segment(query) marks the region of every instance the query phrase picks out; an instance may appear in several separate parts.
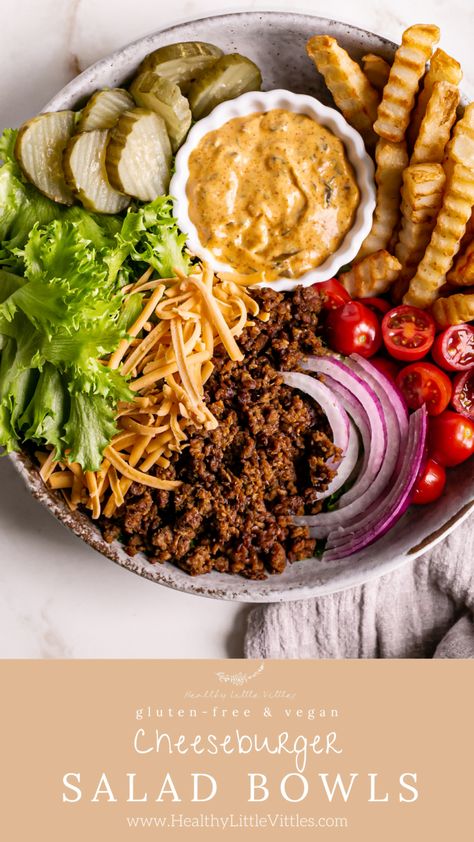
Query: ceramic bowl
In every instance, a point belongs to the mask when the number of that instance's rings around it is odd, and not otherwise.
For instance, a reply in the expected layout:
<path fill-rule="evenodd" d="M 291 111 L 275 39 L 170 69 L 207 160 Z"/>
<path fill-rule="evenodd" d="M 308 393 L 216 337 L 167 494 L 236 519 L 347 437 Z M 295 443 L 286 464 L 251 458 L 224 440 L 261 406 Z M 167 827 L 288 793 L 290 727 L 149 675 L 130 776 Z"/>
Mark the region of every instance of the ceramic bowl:
<path fill-rule="evenodd" d="M 341 267 L 349 263 L 357 254 L 365 238 L 371 229 L 373 212 L 375 207 L 374 166 L 371 158 L 367 153 L 361 135 L 350 126 L 338 110 L 328 107 L 312 96 L 277 89 L 269 91 L 257 91 L 246 93 L 235 99 L 220 104 L 208 116 L 196 122 L 176 157 L 175 172 L 170 185 L 170 192 L 174 199 L 174 212 L 180 228 L 187 234 L 187 243 L 190 251 L 206 261 L 216 271 L 229 271 L 239 269 L 220 262 L 200 241 L 198 232 L 188 213 L 187 183 L 189 178 L 189 159 L 194 150 L 208 133 L 221 127 L 230 120 L 256 113 L 262 113 L 275 109 L 281 109 L 310 117 L 343 141 L 347 156 L 352 166 L 360 192 L 360 198 L 353 224 L 336 251 L 319 266 L 296 279 L 284 278 L 271 282 L 263 282 L 258 286 L 268 286 L 278 291 L 291 291 L 299 285 L 306 286 L 332 278 Z"/>
<path fill-rule="evenodd" d="M 386 536 L 357 555 L 332 563 L 305 561 L 290 565 L 282 575 L 255 582 L 215 572 L 199 577 L 190 577 L 171 564 L 153 565 L 142 555 L 129 557 L 118 542 L 107 544 L 94 524 L 83 513 L 71 513 L 62 499 L 45 488 L 36 468 L 25 454 L 15 454 L 11 458 L 33 495 L 66 526 L 94 548 L 118 564 L 154 582 L 189 593 L 209 597 L 246 602 L 273 602 L 299 599 L 333 592 L 366 582 L 409 562 L 441 540 L 474 510 L 474 485 L 472 460 L 450 471 L 446 492 L 436 504 L 409 511 Z M 305 42 L 312 35 L 318 33 L 334 36 L 357 60 L 370 51 L 391 59 L 395 45 L 378 36 L 351 26 L 317 17 L 287 13 L 265 13 L 250 12 L 211 17 L 182 24 L 146 37 L 97 62 L 72 81 L 45 106 L 45 110 L 57 110 L 77 107 L 98 88 L 125 83 L 135 72 L 142 58 L 153 49 L 178 41 L 201 40 L 216 43 L 226 52 L 240 51 L 256 62 L 262 70 L 265 87 L 287 89 L 312 96 L 333 108 L 331 97 L 305 51 Z"/>

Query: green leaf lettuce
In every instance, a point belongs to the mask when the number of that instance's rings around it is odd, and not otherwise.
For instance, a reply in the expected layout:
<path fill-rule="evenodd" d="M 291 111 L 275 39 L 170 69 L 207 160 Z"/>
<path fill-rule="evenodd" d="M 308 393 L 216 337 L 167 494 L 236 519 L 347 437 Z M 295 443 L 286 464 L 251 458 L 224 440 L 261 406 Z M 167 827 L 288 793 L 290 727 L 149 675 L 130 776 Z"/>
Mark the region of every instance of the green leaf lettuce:
<path fill-rule="evenodd" d="M 104 450 L 116 432 L 116 412 L 118 400 L 131 400 L 132 394 L 124 377 L 101 362 L 115 350 L 142 309 L 142 296 L 137 294 L 124 298 L 120 289 L 128 279 L 137 279 L 150 265 L 159 277 L 171 277 L 176 267 L 186 273 L 189 269 L 189 260 L 184 250 L 184 240 L 172 215 L 172 202 L 167 196 L 145 205 L 132 206 L 124 216 L 109 216 L 90 213 L 79 206 L 66 208 L 48 199 L 25 179 L 14 157 L 15 131 L 7 130 L 0 138 L 0 158 L 5 162 L 0 168 L 0 444 L 7 451 L 19 449 L 28 441 L 38 446 L 54 448 L 56 458 L 76 461 L 86 470 L 97 470 L 102 462 Z"/>

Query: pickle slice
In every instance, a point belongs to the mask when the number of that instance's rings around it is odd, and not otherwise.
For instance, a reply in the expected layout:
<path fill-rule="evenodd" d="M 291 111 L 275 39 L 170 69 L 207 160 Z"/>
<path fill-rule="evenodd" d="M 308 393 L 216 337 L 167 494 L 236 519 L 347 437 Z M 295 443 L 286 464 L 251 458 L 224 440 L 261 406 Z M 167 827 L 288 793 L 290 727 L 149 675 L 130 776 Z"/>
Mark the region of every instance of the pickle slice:
<path fill-rule="evenodd" d="M 246 92 L 260 89 L 262 78 L 259 68 L 249 59 L 238 54 L 231 54 L 222 57 L 209 69 L 202 74 L 189 88 L 188 96 L 193 118 L 197 120 L 209 114 L 221 102 L 232 99 Z"/>
<path fill-rule="evenodd" d="M 108 129 L 113 127 L 121 113 L 134 107 L 134 102 L 132 97 L 125 89 L 117 88 L 97 91 L 90 98 L 82 111 L 80 119 L 76 130 L 80 132 L 87 131 L 92 131 L 98 129 Z"/>
<path fill-rule="evenodd" d="M 136 108 L 121 115 L 115 126 L 110 132 L 110 139 L 107 147 L 105 161 L 108 179 L 115 189 L 146 202 L 166 193 L 169 184 L 171 169 L 172 150 L 165 123 L 162 117 L 153 111 L 141 108 Z"/>
<path fill-rule="evenodd" d="M 69 205 L 73 204 L 73 195 L 65 180 L 62 159 L 65 147 L 74 131 L 75 115 L 74 111 L 59 111 L 40 114 L 23 124 L 18 133 L 15 148 L 15 155 L 26 177 L 47 197 L 59 203 Z"/>
<path fill-rule="evenodd" d="M 204 71 L 210 68 L 223 55 L 223 51 L 214 45 L 203 42 L 182 42 L 157 49 L 145 57 L 140 67 L 140 71 L 152 70 L 162 77 L 179 86 L 182 92 L 186 93 L 191 83 Z"/>
<path fill-rule="evenodd" d="M 177 150 L 183 141 L 191 125 L 192 117 L 188 101 L 182 94 L 179 87 L 167 79 L 159 77 L 154 71 L 144 71 L 131 83 L 130 90 L 138 106 L 144 107 L 156 112 L 164 119 L 170 139 L 173 151 Z"/>
<path fill-rule="evenodd" d="M 105 156 L 109 133 L 107 129 L 83 132 L 75 136 L 69 141 L 64 154 L 64 169 L 67 181 L 73 191 L 85 208 L 95 212 L 115 214 L 125 209 L 129 203 L 130 198 L 115 190 L 110 184 L 107 177 L 105 167 Z"/>

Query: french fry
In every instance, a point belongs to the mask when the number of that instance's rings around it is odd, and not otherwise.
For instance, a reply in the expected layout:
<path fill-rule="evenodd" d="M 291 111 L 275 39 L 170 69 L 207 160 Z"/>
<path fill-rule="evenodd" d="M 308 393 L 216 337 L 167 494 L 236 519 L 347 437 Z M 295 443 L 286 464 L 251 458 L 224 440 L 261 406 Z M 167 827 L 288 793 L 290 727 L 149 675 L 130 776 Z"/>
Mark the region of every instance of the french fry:
<path fill-rule="evenodd" d="M 411 118 L 410 126 L 408 132 L 409 142 L 413 146 L 419 133 L 420 127 L 426 111 L 435 83 L 445 81 L 458 87 L 463 77 L 461 66 L 457 61 L 446 53 L 441 49 L 437 49 L 434 53 L 431 59 L 430 66 L 425 76 L 422 90 L 420 92 L 416 106 Z"/>
<path fill-rule="evenodd" d="M 464 294 L 460 293 L 444 298 L 440 298 L 434 302 L 432 309 L 433 316 L 439 327 L 444 328 L 453 325 L 469 322 L 474 320 L 474 294 Z"/>
<path fill-rule="evenodd" d="M 362 58 L 362 64 L 364 72 L 369 82 L 375 89 L 381 93 L 386 83 L 387 83 L 390 72 L 390 64 L 380 56 L 369 53 Z"/>
<path fill-rule="evenodd" d="M 450 137 L 452 127 L 456 119 L 456 113 L 460 96 L 458 87 L 448 82 L 441 81 L 434 83 L 432 93 L 427 105 L 410 161 L 411 164 L 426 163 L 441 163 L 444 157 L 445 149 Z"/>
<path fill-rule="evenodd" d="M 474 239 L 474 209 L 466 226 L 465 233 L 461 241 L 459 250 L 457 260 L 461 259 L 462 255 L 464 255 L 468 247 Z M 453 288 L 458 285 L 454 282 L 452 282 Z M 455 268 L 453 264 L 453 269 Z"/>
<path fill-rule="evenodd" d="M 464 109 L 463 117 L 457 121 L 454 126 L 451 140 L 447 143 L 443 165 L 446 174 L 447 184 L 451 179 L 455 163 L 464 163 L 468 157 L 468 160 L 465 165 L 469 165 L 469 158 L 471 158 L 473 153 L 473 145 L 472 140 L 468 140 L 469 136 L 473 134 L 474 128 L 474 115 L 473 102 Z M 469 222 L 466 231 L 466 235 L 471 223 Z"/>
<path fill-rule="evenodd" d="M 408 166 L 403 175 L 402 200 L 402 223 L 398 242 L 396 248 L 396 255 L 404 268 L 418 263 L 426 249 L 439 212 L 442 205 L 445 177 L 444 170 L 440 164 L 417 164 Z M 426 240 L 426 227 L 428 227 L 429 233 Z"/>
<path fill-rule="evenodd" d="M 409 289 L 403 299 L 404 303 L 424 308 L 432 304 L 437 297 L 439 289 L 443 284 L 456 255 L 474 204 L 474 171 L 459 163 L 455 163 L 444 194 L 442 207 L 438 215 L 429 244 L 413 278 L 411 279 Z"/>
<path fill-rule="evenodd" d="M 428 245 L 436 222 L 436 218 L 441 207 L 445 182 L 445 175 L 442 165 L 434 163 L 410 165 L 403 173 L 402 202 L 402 220 L 397 243 L 395 247 L 395 254 L 401 265 L 400 274 L 391 291 L 392 299 L 398 303 L 407 292 L 410 280 L 414 275 Z"/>
<path fill-rule="evenodd" d="M 403 33 L 401 46 L 397 50 L 387 83 L 384 89 L 382 100 L 378 108 L 377 119 L 374 125 L 375 132 L 382 137 L 393 142 L 401 142 L 405 135 L 418 88 L 419 82 L 425 71 L 425 66 L 431 55 L 434 44 L 439 40 L 440 32 L 438 26 L 418 24 L 409 28 Z"/>
<path fill-rule="evenodd" d="M 375 149 L 376 167 L 375 178 L 377 186 L 376 203 L 371 231 L 365 239 L 357 256 L 359 260 L 367 255 L 387 248 L 399 219 L 400 192 L 402 183 L 403 172 L 408 164 L 408 156 L 405 142 L 395 144 L 380 138 Z"/>
<path fill-rule="evenodd" d="M 391 285 L 397 278 L 401 265 L 397 259 L 384 249 L 367 256 L 357 263 L 347 272 L 340 275 L 338 279 L 353 298 L 361 298 L 380 295 L 387 292 Z"/>
<path fill-rule="evenodd" d="M 464 248 L 474 237 L 474 209 L 466 227 L 465 240 L 464 238 L 461 244 L 461 248 Z"/>
<path fill-rule="evenodd" d="M 324 78 L 337 106 L 351 125 L 360 132 L 367 145 L 373 146 L 376 140 L 373 130 L 373 123 L 376 118 L 379 95 L 369 82 L 360 67 L 337 42 L 333 37 L 325 36 L 313 36 L 307 43 L 307 52 Z"/>
<path fill-rule="evenodd" d="M 474 168 L 474 101 L 465 107 L 463 116 L 454 126 L 452 139 L 448 143 L 447 147 L 448 167 L 450 160 L 468 167 Z"/>
<path fill-rule="evenodd" d="M 474 240 L 472 240 L 458 257 L 449 273 L 447 275 L 447 282 L 455 286 L 468 286 L 474 284 Z"/>
<path fill-rule="evenodd" d="M 446 184 L 446 178 L 443 167 L 438 164 L 416 164 L 407 169 L 407 174 L 402 193 L 401 211 L 402 217 L 406 217 L 415 224 L 424 224 L 431 221 L 435 224 L 438 213 L 441 208 Z"/>

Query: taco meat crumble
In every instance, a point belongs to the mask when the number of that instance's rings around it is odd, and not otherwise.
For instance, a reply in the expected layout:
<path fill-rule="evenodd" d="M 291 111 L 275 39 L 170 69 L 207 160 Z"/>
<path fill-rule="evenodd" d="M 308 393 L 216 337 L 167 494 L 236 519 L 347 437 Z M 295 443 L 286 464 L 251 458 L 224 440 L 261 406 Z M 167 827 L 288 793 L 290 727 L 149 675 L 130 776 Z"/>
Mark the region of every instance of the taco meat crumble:
<path fill-rule="evenodd" d="M 135 483 L 131 488 L 124 504 L 111 519 L 101 518 L 101 528 L 107 541 L 121 538 L 129 555 L 143 550 L 152 562 L 172 561 L 192 576 L 214 570 L 242 575 L 250 579 L 264 579 L 267 573 L 281 573 L 287 564 L 314 555 L 315 542 L 309 538 L 307 527 L 292 526 L 290 515 L 319 512 L 321 504 L 316 501 L 317 491 L 325 488 L 334 475 L 325 463 L 337 452 L 329 437 L 328 421 L 313 401 L 282 384 L 278 370 L 295 370 L 304 355 L 322 354 L 322 345 L 316 332 L 321 299 L 314 288 L 299 288 L 291 294 L 281 294 L 269 289 L 253 290 L 262 310 L 270 315 L 267 322 L 258 320 L 242 334 L 239 343 L 245 355 L 244 362 L 233 362 L 223 355 L 215 357 L 215 369 L 206 386 L 206 402 L 220 423 L 216 430 L 196 433 L 167 470 L 156 468 L 156 476 L 182 479 L 183 485 L 175 492 L 155 490 Z"/>

